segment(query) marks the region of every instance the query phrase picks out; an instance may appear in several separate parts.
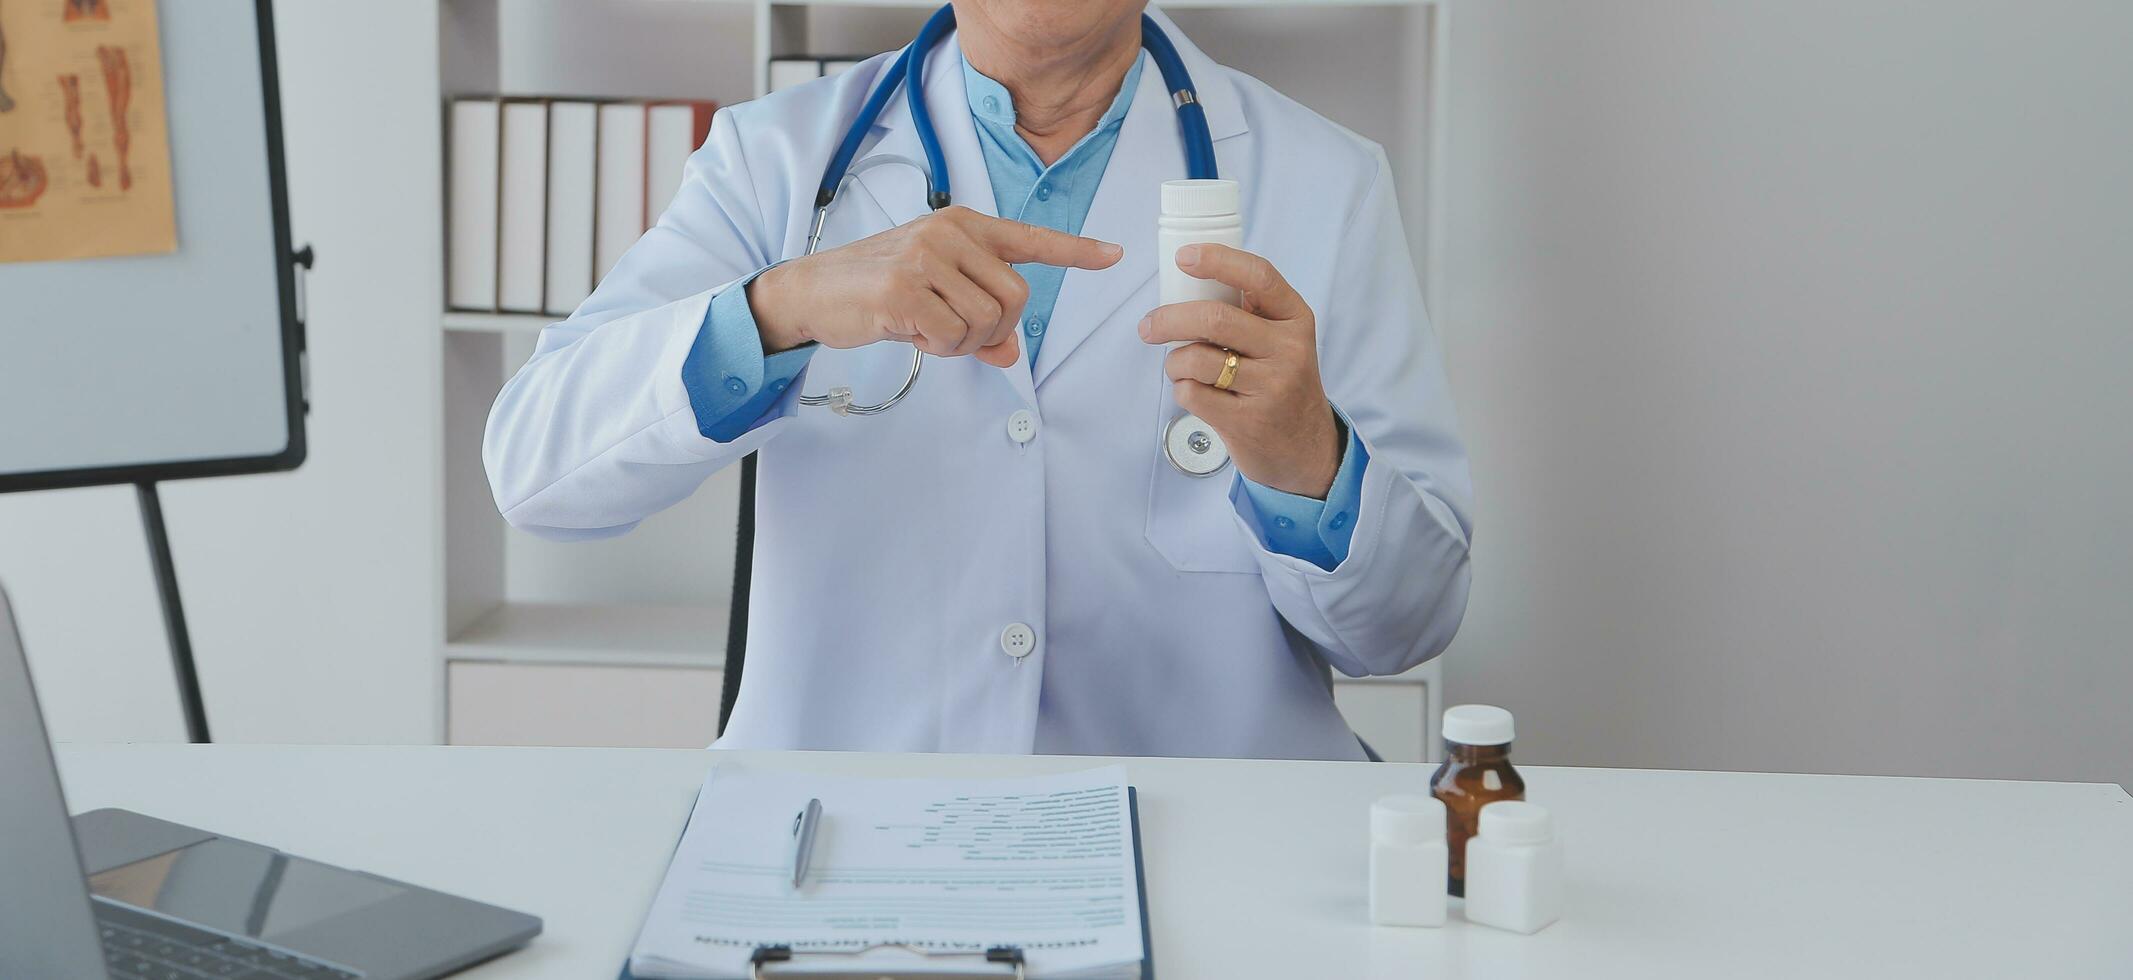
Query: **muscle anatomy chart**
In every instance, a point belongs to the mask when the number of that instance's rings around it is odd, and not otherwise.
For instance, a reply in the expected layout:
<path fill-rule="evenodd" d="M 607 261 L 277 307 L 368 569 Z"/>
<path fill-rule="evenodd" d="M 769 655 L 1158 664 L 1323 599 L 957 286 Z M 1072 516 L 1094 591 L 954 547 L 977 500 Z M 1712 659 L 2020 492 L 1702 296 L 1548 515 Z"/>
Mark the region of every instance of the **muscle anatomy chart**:
<path fill-rule="evenodd" d="M 112 141 L 118 154 L 121 189 L 131 189 L 132 177 L 128 162 L 130 139 L 127 112 L 131 97 L 132 82 L 129 62 L 123 48 L 99 45 L 96 51 L 103 73 L 110 110 Z"/>
<path fill-rule="evenodd" d="M 4 27 L 4 23 L 0 23 L 0 113 L 5 113 L 13 110 L 15 106 L 13 99 L 6 92 L 6 35 Z"/>
<path fill-rule="evenodd" d="M 70 22 L 80 20 L 110 20 L 110 12 L 107 0 L 63 0 L 63 20 Z"/>
<path fill-rule="evenodd" d="M 59 77 L 64 103 L 64 117 L 71 143 L 72 156 L 76 159 L 80 159 L 84 153 L 82 134 L 83 121 L 80 103 L 80 76 L 76 74 L 64 74 Z"/>
<path fill-rule="evenodd" d="M 155 0 L 0 0 L 0 262 L 60 260 L 169 252 L 176 246 L 168 130 Z"/>
<path fill-rule="evenodd" d="M 20 151 L 12 151 L 0 157 L 0 209 L 12 209 L 27 208 L 35 205 L 45 190 L 47 183 L 46 173 L 41 158 L 23 155 Z"/>

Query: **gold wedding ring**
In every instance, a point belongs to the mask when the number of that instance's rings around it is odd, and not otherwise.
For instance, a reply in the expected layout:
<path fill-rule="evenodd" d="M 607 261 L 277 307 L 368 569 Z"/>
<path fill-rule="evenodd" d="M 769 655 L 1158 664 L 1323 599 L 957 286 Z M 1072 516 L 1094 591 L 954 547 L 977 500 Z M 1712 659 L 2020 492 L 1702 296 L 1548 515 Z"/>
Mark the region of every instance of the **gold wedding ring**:
<path fill-rule="evenodd" d="M 1234 382 L 1239 362 L 1238 355 L 1233 351 L 1228 351 L 1221 371 L 1213 386 L 1218 390 L 1229 391 Z"/>

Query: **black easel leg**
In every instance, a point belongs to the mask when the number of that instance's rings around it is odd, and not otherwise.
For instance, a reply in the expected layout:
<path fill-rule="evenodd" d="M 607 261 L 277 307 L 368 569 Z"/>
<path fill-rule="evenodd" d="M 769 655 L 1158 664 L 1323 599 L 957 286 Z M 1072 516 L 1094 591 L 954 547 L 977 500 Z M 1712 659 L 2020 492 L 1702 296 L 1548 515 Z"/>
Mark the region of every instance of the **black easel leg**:
<path fill-rule="evenodd" d="M 173 559 L 157 488 L 151 481 L 134 484 L 146 533 L 189 742 L 206 743 L 210 741 L 203 700 L 178 587 Z"/>

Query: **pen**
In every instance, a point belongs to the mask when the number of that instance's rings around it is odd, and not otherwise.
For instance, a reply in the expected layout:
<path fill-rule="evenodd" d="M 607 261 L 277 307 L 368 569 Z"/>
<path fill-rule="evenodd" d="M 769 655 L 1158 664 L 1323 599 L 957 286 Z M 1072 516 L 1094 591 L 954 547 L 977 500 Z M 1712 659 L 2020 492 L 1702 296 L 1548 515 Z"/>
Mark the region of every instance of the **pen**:
<path fill-rule="evenodd" d="M 820 799 L 810 799 L 804 808 L 795 815 L 791 832 L 793 838 L 791 887 L 795 889 L 800 888 L 808 868 L 823 810 Z"/>

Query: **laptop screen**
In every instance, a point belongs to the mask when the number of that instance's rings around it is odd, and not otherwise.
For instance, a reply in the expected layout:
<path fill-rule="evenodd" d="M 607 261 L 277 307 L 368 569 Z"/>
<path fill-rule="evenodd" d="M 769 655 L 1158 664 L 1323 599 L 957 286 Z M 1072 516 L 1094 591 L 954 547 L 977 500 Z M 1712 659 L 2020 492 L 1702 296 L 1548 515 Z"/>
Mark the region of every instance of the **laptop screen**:
<path fill-rule="evenodd" d="M 0 591 L 0 870 L 0 975 L 6 977 L 104 977 L 104 960 L 83 879 L 83 871 L 44 725 L 6 595 Z"/>

